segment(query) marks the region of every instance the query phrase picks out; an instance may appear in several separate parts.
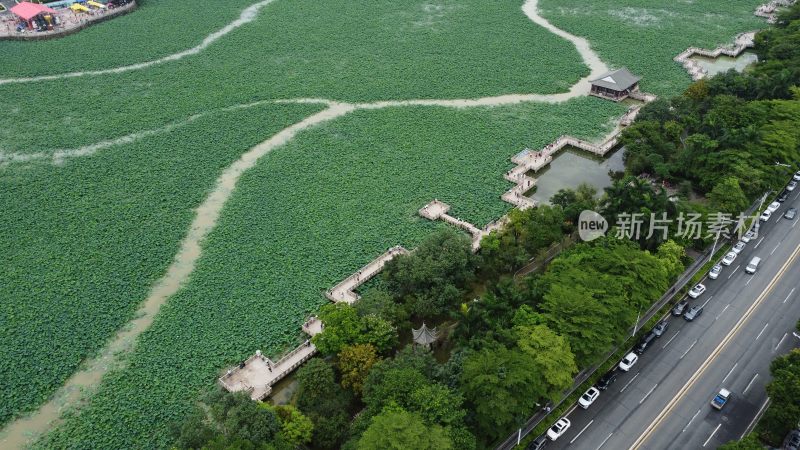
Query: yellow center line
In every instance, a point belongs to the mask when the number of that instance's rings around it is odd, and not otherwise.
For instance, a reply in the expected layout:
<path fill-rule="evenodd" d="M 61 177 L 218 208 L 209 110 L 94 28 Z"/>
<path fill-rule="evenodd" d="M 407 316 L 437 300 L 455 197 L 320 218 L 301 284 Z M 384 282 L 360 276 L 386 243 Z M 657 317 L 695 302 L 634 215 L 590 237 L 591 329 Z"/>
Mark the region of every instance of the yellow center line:
<path fill-rule="evenodd" d="M 688 391 L 720 354 L 749 318 L 755 310 L 764 300 L 783 276 L 789 267 L 800 254 L 800 245 L 798 245 L 791 255 L 765 289 L 739 320 L 733 328 L 700 367 L 684 385 L 667 405 L 633 444 L 629 449 L 634 450 L 639 449 L 672 411 L 680 400 L 685 396 Z"/>

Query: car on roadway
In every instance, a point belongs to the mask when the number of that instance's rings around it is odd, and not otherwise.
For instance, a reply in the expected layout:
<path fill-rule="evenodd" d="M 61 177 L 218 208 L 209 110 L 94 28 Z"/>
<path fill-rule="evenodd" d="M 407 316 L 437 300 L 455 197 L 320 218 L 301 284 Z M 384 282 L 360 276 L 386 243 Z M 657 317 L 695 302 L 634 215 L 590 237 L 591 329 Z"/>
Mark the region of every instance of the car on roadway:
<path fill-rule="evenodd" d="M 681 316 L 684 312 L 686 309 L 688 305 L 688 301 L 686 300 L 682 300 L 676 304 L 673 308 L 671 312 L 673 316 Z"/>
<path fill-rule="evenodd" d="M 737 254 L 735 252 L 731 251 L 726 254 L 721 261 L 722 266 L 723 265 L 728 266 L 732 264 L 736 258 Z"/>
<path fill-rule="evenodd" d="M 722 267 L 720 264 L 715 264 L 709 272 L 708 277 L 711 279 L 717 279 L 720 273 L 721 273 Z"/>
<path fill-rule="evenodd" d="M 698 284 L 695 286 L 688 292 L 688 296 L 694 299 L 698 298 L 701 295 L 706 291 L 706 287 L 702 284 Z"/>
<path fill-rule="evenodd" d="M 526 446 L 525 450 L 539 450 L 543 449 L 546 445 L 548 441 L 546 435 L 542 434 L 532 441 Z"/>
<path fill-rule="evenodd" d="M 620 370 L 627 372 L 631 369 L 633 365 L 635 365 L 638 360 L 638 356 L 634 352 L 630 352 L 623 358 L 619 364 Z"/>
<path fill-rule="evenodd" d="M 779 194 L 778 198 L 777 196 L 777 201 L 782 203 L 786 201 L 788 198 L 790 194 L 788 191 L 784 190 Z"/>
<path fill-rule="evenodd" d="M 564 434 L 571 425 L 571 422 L 566 418 L 560 418 L 554 425 L 549 428 L 547 432 L 547 436 L 550 440 L 555 441 Z"/>
<path fill-rule="evenodd" d="M 781 448 L 783 450 L 796 450 L 800 449 L 800 430 L 792 430 L 786 437 L 783 444 Z"/>
<path fill-rule="evenodd" d="M 798 182 L 793 180 L 794 181 L 791 181 L 787 184 L 786 189 L 787 191 L 792 192 L 797 186 Z"/>
<path fill-rule="evenodd" d="M 742 252 L 745 247 L 746 244 L 744 242 L 740 241 L 733 246 L 732 251 L 738 254 Z"/>
<path fill-rule="evenodd" d="M 712 407 L 718 410 L 721 410 L 731 397 L 731 392 L 723 388 L 715 395 L 711 402 Z"/>
<path fill-rule="evenodd" d="M 594 402 L 599 396 L 600 392 L 596 387 L 592 386 L 580 397 L 578 402 L 582 409 L 588 409 Z"/>
<path fill-rule="evenodd" d="M 634 350 L 635 353 L 640 354 L 644 353 L 645 350 L 650 347 L 653 342 L 658 336 L 652 331 L 650 331 L 642 337 L 635 347 Z"/>
<path fill-rule="evenodd" d="M 794 173 L 792 179 L 796 181 L 800 181 L 800 171 L 798 171 Z"/>
<path fill-rule="evenodd" d="M 693 320 L 701 315 L 703 311 L 703 307 L 699 305 L 696 305 L 689 308 L 689 310 L 685 312 L 683 316 L 686 321 L 693 321 Z"/>
<path fill-rule="evenodd" d="M 751 229 L 752 230 L 748 230 L 741 238 L 741 241 L 747 243 L 748 243 L 754 238 L 757 236 L 756 231 Z"/>
<path fill-rule="evenodd" d="M 789 220 L 794 220 L 797 214 L 797 212 L 796 208 L 789 208 L 784 214 L 784 218 L 788 219 Z"/>
<path fill-rule="evenodd" d="M 771 214 L 772 214 L 769 210 L 765 210 L 760 216 L 759 219 L 764 222 L 766 222 L 771 218 Z"/>
<path fill-rule="evenodd" d="M 781 203 L 777 201 L 773 202 L 767 207 L 768 212 L 769 211 L 771 212 L 769 213 L 774 213 L 781 205 Z"/>
<path fill-rule="evenodd" d="M 607 389 L 610 385 L 614 383 L 617 379 L 618 374 L 615 369 L 611 369 L 600 378 L 596 384 L 597 388 L 603 391 Z"/>
<path fill-rule="evenodd" d="M 653 329 L 652 328 L 652 333 L 654 333 L 656 337 L 660 337 L 665 333 L 669 326 L 669 320 L 665 319 L 663 319 L 655 325 Z"/>

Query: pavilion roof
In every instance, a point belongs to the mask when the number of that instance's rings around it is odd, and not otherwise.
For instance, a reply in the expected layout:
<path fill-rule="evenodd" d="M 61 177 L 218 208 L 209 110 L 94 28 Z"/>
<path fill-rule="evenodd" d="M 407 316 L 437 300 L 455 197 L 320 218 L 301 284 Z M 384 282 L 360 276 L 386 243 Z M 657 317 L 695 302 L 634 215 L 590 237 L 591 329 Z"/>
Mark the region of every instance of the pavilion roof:
<path fill-rule="evenodd" d="M 623 68 L 605 73 L 601 75 L 596 79 L 590 80 L 591 84 L 597 86 L 618 91 L 623 91 L 635 85 L 641 78 L 634 75 L 626 68 Z"/>
<path fill-rule="evenodd" d="M 436 328 L 430 329 L 423 323 L 421 329 L 412 329 L 412 333 L 413 337 L 415 343 L 421 345 L 429 345 L 436 341 L 438 337 L 438 333 Z"/>

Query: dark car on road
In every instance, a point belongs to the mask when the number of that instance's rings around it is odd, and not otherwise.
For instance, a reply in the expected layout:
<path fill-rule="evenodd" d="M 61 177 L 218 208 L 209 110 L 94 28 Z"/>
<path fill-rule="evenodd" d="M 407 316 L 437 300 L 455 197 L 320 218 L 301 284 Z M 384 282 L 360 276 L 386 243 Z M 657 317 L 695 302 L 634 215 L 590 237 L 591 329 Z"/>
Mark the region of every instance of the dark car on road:
<path fill-rule="evenodd" d="M 669 326 L 669 322 L 666 318 L 656 324 L 652 331 L 656 336 L 657 337 L 659 337 L 665 333 Z"/>
<path fill-rule="evenodd" d="M 785 190 L 784 189 L 778 197 L 777 196 L 777 201 L 782 203 L 786 201 L 787 200 L 789 196 L 789 192 Z"/>
<path fill-rule="evenodd" d="M 675 306 L 672 310 L 672 315 L 677 316 L 681 316 L 685 311 L 688 305 L 688 301 L 684 299 L 679 302 Z"/>
<path fill-rule="evenodd" d="M 658 337 L 652 330 L 642 337 L 634 349 L 637 354 L 642 354 L 646 349 L 650 347 L 653 342 Z"/>
<path fill-rule="evenodd" d="M 611 370 L 606 373 L 600 378 L 596 384 L 597 388 L 603 391 L 607 389 L 610 385 L 614 383 L 617 379 L 618 374 L 615 370 Z"/>
<path fill-rule="evenodd" d="M 783 444 L 782 449 L 785 450 L 800 450 L 800 430 L 792 430 L 786 437 Z"/>
<path fill-rule="evenodd" d="M 696 306 L 692 306 L 683 316 L 686 321 L 693 321 L 693 320 L 701 315 L 703 311 L 703 307 L 698 305 Z"/>
<path fill-rule="evenodd" d="M 525 449 L 528 450 L 538 450 L 542 449 L 547 445 L 548 441 L 546 435 L 542 434 L 528 444 Z"/>

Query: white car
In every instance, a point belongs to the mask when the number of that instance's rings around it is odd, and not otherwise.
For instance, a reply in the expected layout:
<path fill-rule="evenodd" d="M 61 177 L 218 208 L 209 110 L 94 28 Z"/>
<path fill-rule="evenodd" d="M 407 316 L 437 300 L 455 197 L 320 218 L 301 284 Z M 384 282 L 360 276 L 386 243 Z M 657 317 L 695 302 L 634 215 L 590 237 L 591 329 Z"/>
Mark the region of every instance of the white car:
<path fill-rule="evenodd" d="M 706 288 L 703 284 L 698 284 L 692 288 L 688 293 L 688 296 L 694 299 L 698 298 L 699 296 L 705 292 Z"/>
<path fill-rule="evenodd" d="M 619 369 L 626 372 L 630 370 L 633 365 L 638 361 L 638 357 L 635 353 L 631 352 L 625 356 L 619 364 Z"/>
<path fill-rule="evenodd" d="M 731 251 L 726 254 L 721 261 L 722 265 L 724 265 L 728 266 L 732 264 L 736 258 L 737 254 L 735 252 Z"/>
<path fill-rule="evenodd" d="M 556 440 L 565 433 L 567 429 L 571 426 L 571 422 L 566 418 L 561 418 L 551 427 L 547 430 L 547 436 L 550 440 L 554 441 Z"/>
<path fill-rule="evenodd" d="M 741 241 L 747 243 L 749 243 L 752 239 L 756 237 L 756 232 L 753 230 L 749 230 L 741 237 Z"/>
<path fill-rule="evenodd" d="M 718 264 L 715 264 L 709 272 L 708 277 L 711 279 L 717 279 L 722 270 L 722 266 Z"/>
<path fill-rule="evenodd" d="M 780 207 L 781 203 L 776 201 L 777 202 L 772 202 L 766 209 L 772 213 L 774 212 Z"/>
<path fill-rule="evenodd" d="M 792 192 L 797 186 L 797 181 L 790 181 L 786 187 L 786 190 L 790 192 Z"/>
<path fill-rule="evenodd" d="M 769 210 L 765 210 L 760 216 L 760 220 L 766 222 L 771 218 L 771 214 L 772 214 Z"/>
<path fill-rule="evenodd" d="M 795 181 L 800 181 L 800 171 L 796 171 L 798 172 L 795 172 L 792 178 Z"/>
<path fill-rule="evenodd" d="M 745 243 L 741 241 L 737 242 L 732 249 L 732 251 L 738 254 L 745 248 Z"/>
<path fill-rule="evenodd" d="M 596 387 L 592 386 L 581 396 L 578 402 L 580 406 L 584 409 L 588 409 L 589 406 L 599 397 L 600 391 Z"/>

